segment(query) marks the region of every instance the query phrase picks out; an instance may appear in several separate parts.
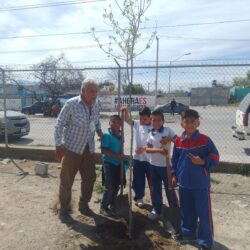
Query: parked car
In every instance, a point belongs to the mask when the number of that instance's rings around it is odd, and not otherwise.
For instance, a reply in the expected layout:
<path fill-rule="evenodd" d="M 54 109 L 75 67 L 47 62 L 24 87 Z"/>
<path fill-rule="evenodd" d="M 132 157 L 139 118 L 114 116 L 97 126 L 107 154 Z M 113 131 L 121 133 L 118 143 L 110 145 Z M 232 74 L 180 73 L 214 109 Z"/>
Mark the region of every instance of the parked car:
<path fill-rule="evenodd" d="M 12 111 L 8 110 L 6 115 L 7 121 L 7 126 L 8 136 L 16 138 L 20 138 L 21 137 L 29 134 L 30 130 L 30 123 L 26 116 L 16 111 Z M 5 128 L 4 111 L 0 111 L 0 137 L 4 137 L 5 135 Z"/>
<path fill-rule="evenodd" d="M 49 100 L 47 101 L 40 101 L 36 102 L 30 106 L 27 106 L 22 109 L 22 113 L 27 114 L 43 114 L 44 116 L 48 116 L 57 117 L 58 113 L 59 114 L 62 107 L 60 100 L 54 100 L 56 101 Z"/>
<path fill-rule="evenodd" d="M 237 137 L 238 139 L 242 139 L 242 140 L 250 138 L 250 92 L 241 102 L 236 112 L 236 116 L 235 119 L 236 125 L 232 127 L 233 136 Z"/>
<path fill-rule="evenodd" d="M 158 110 L 164 113 L 172 113 L 171 107 L 171 103 L 170 102 L 163 105 L 160 105 L 155 108 L 155 110 Z M 176 102 L 175 113 L 181 114 L 183 112 L 188 109 L 189 109 L 189 106 L 179 102 Z"/>
<path fill-rule="evenodd" d="M 27 106 L 22 109 L 22 113 L 27 114 L 27 115 L 30 114 L 35 114 L 39 113 L 43 114 L 45 105 L 47 104 L 47 101 L 38 101 L 29 106 Z"/>

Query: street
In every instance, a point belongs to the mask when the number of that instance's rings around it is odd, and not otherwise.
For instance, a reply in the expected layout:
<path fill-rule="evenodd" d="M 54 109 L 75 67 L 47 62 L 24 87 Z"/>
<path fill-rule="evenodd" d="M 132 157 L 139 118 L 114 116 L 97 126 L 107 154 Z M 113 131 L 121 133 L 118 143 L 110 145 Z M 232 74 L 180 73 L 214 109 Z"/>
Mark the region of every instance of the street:
<path fill-rule="evenodd" d="M 201 123 L 200 128 L 200 132 L 205 134 L 211 137 L 218 149 L 221 157 L 220 159 L 223 161 L 243 163 L 250 163 L 250 141 L 245 140 L 241 141 L 232 136 L 231 126 L 235 123 L 235 117 L 236 107 L 217 107 L 210 106 L 206 107 L 194 107 L 200 114 L 200 119 Z M 40 147 L 54 147 L 54 127 L 56 120 L 55 118 L 45 118 L 42 116 L 29 116 L 31 127 L 31 133 L 17 141 L 10 141 L 10 144 Z M 180 124 L 180 115 L 171 116 L 166 114 L 166 125 L 173 129 L 179 135 L 182 131 Z M 130 141 L 130 127 L 125 123 L 125 152 L 129 155 Z M 106 131 L 108 127 L 108 117 L 101 120 L 102 130 Z M 96 152 L 100 152 L 99 142 L 96 142 Z M 102 115 L 110 115 L 111 113 L 106 112 Z M 132 113 L 136 115 L 137 111 Z"/>

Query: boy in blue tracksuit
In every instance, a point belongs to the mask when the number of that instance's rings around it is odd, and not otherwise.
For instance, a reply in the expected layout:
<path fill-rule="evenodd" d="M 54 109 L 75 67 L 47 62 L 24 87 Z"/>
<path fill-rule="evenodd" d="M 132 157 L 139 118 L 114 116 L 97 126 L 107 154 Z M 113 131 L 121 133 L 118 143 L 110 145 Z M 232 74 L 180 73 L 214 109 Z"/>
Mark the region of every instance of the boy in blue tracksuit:
<path fill-rule="evenodd" d="M 218 151 L 211 139 L 207 136 L 200 133 L 197 129 L 200 123 L 199 119 L 199 115 L 197 111 L 189 109 L 182 114 L 181 126 L 183 127 L 184 131 L 181 136 L 176 138 L 172 158 L 172 181 L 175 186 L 178 181 L 179 185 L 180 206 L 182 214 L 182 239 L 191 240 L 195 240 L 196 238 L 200 249 L 211 249 L 213 242 L 213 226 L 210 195 L 210 172 L 211 168 L 218 164 L 219 158 Z"/>

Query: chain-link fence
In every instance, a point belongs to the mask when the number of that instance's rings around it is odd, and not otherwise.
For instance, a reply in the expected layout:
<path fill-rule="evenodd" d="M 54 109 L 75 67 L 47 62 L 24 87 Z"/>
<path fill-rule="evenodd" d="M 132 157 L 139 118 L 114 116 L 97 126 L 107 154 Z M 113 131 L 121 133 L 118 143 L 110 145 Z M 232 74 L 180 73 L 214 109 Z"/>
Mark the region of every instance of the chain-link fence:
<path fill-rule="evenodd" d="M 201 119 L 200 131 L 210 136 L 215 143 L 220 153 L 222 161 L 240 163 L 250 163 L 250 153 L 249 140 L 239 140 L 232 135 L 232 127 L 235 123 L 236 113 L 240 99 L 237 100 L 234 94 L 235 89 L 230 87 L 238 81 L 247 78 L 247 74 L 250 70 L 250 64 L 221 64 L 217 62 L 210 64 L 194 64 L 182 65 L 175 62 L 168 65 L 156 67 L 152 66 L 135 67 L 133 80 L 132 99 L 129 99 L 126 77 L 127 72 L 125 68 L 109 67 L 98 68 L 48 69 L 43 71 L 28 69 L 9 69 L 1 70 L 0 85 L 0 104 L 1 112 L 0 121 L 1 143 L 11 145 L 42 147 L 54 147 L 54 126 L 56 122 L 56 117 L 63 103 L 69 98 L 79 94 L 81 80 L 85 78 L 95 78 L 100 85 L 99 101 L 101 110 L 101 122 L 103 131 L 108 130 L 108 118 L 111 112 L 117 112 L 120 96 L 120 105 L 127 105 L 130 100 L 134 120 L 138 118 L 138 110 L 146 105 L 153 109 L 157 105 L 167 104 L 175 97 L 177 104 L 175 116 L 170 114 L 168 104 L 165 109 L 166 125 L 173 129 L 179 135 L 182 130 L 180 123 L 180 113 L 183 107 L 189 106 L 195 109 L 200 113 Z M 125 152 L 129 154 L 130 140 L 130 129 L 126 124 L 125 129 Z M 60 106 L 52 97 L 51 92 L 56 99 L 60 101 Z M 73 75 L 73 71 L 79 76 L 76 81 Z M 100 153 L 98 141 L 95 150 Z M 27 120 L 22 116 L 21 112 L 26 114 Z M 6 118 L 4 110 L 5 105 L 7 110 Z M 54 91 L 60 88 L 59 92 Z M 63 81 L 63 88 L 61 87 Z"/>

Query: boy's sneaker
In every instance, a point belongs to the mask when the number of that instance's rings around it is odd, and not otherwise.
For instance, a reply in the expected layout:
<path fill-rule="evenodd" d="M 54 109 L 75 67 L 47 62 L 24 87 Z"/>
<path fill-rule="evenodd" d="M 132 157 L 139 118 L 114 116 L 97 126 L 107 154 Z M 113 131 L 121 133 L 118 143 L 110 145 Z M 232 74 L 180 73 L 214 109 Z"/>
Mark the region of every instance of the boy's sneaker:
<path fill-rule="evenodd" d="M 152 210 L 150 214 L 148 216 L 149 219 L 152 220 L 159 220 L 157 219 L 161 218 L 161 214 L 158 214 L 154 211 L 156 210 Z"/>
<path fill-rule="evenodd" d="M 202 250 L 211 250 L 211 248 L 204 245 L 201 245 L 197 247 L 199 248 L 197 249 Z"/>
<path fill-rule="evenodd" d="M 174 239 L 178 242 L 182 244 L 190 244 L 195 243 L 197 239 L 196 240 L 196 236 L 187 236 L 183 235 L 180 233 L 178 234 L 177 234 L 172 238 Z"/>
<path fill-rule="evenodd" d="M 135 201 L 135 205 L 139 207 L 140 208 L 144 206 L 145 204 L 143 200 L 144 199 L 139 199 Z"/>
<path fill-rule="evenodd" d="M 172 225 L 168 220 L 165 227 L 165 231 L 170 234 L 173 235 L 175 234 L 175 231 Z"/>
<path fill-rule="evenodd" d="M 113 213 L 115 213 L 115 205 L 111 204 L 109 206 L 109 210 Z"/>
<path fill-rule="evenodd" d="M 108 217 L 112 217 L 113 215 L 113 213 L 108 209 L 101 208 L 100 210 L 100 214 L 101 214 Z"/>

